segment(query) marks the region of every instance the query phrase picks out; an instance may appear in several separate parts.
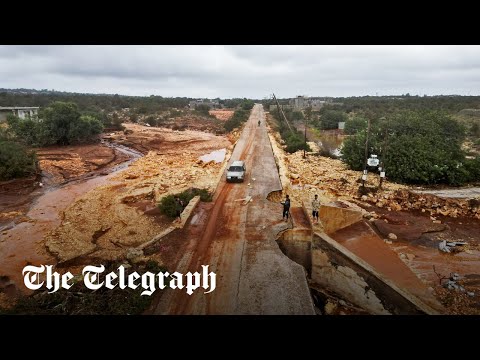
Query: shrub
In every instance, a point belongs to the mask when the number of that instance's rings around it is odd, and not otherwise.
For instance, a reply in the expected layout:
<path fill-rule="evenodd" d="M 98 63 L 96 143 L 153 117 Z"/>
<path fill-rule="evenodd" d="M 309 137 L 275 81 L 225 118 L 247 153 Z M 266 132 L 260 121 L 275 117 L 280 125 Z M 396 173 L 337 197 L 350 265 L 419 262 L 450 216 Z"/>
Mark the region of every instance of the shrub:
<path fill-rule="evenodd" d="M 195 111 L 199 114 L 203 116 L 210 116 L 209 109 L 210 111 L 210 107 L 209 106 L 204 104 L 201 104 L 196 106 Z"/>
<path fill-rule="evenodd" d="M 246 110 L 240 109 L 235 111 L 231 118 L 224 123 L 224 127 L 227 131 L 231 131 L 239 126 L 248 120 L 250 112 Z"/>
<path fill-rule="evenodd" d="M 9 180 L 15 178 L 25 177 L 34 174 L 37 168 L 36 159 L 36 154 L 32 151 L 27 151 L 25 147 L 18 143 L 12 141 L 0 140 L 0 180 Z"/>
<path fill-rule="evenodd" d="M 175 218 L 176 214 L 177 206 L 175 200 L 175 196 L 178 196 L 183 202 L 185 206 L 187 205 L 192 198 L 198 195 L 200 196 L 200 200 L 204 202 L 211 202 L 213 195 L 205 189 L 189 188 L 191 189 L 186 190 L 181 193 L 174 195 L 173 194 L 163 197 L 158 205 L 161 213 L 171 218 Z"/>

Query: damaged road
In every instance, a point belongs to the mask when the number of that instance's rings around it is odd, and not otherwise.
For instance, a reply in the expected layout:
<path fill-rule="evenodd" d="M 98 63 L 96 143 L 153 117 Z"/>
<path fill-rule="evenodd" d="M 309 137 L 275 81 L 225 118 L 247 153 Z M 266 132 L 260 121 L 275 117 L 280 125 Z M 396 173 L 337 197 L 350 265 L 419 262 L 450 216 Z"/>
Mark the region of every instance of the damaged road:
<path fill-rule="evenodd" d="M 190 295 L 170 290 L 165 291 L 151 312 L 158 314 L 315 314 L 307 282 L 304 268 L 287 258 L 280 250 L 275 241 L 277 234 L 289 226 L 282 220 L 281 213 L 282 205 L 266 200 L 268 193 L 280 190 L 281 185 L 266 127 L 257 125 L 258 120 L 264 123 L 263 106 L 256 104 L 229 161 L 244 160 L 247 168 L 245 183 L 235 184 L 227 183 L 222 179 L 215 194 L 213 206 L 207 216 L 203 216 L 205 223 L 199 225 L 195 214 L 187 225 L 184 234 L 190 239 L 184 249 L 185 253 L 176 269 L 181 272 L 196 271 L 203 265 L 211 265 L 210 269 L 217 274 L 217 289 L 207 296 L 202 293 Z M 166 240 L 174 243 L 174 238 Z M 250 198 L 248 202 L 243 200 Z"/>

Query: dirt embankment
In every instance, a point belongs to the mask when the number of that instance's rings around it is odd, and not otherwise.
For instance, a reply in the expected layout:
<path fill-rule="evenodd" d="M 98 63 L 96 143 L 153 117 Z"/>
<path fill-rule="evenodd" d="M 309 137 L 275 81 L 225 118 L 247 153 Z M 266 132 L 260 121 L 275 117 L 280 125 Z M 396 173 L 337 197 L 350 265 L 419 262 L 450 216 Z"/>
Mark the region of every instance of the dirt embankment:
<path fill-rule="evenodd" d="M 163 196 L 172 193 L 177 193 L 192 187 L 214 189 L 216 185 L 216 179 L 223 163 L 212 162 L 205 164 L 198 160 L 199 156 L 225 147 L 230 152 L 233 146 L 227 138 L 206 133 L 190 131 L 177 132 L 168 129 L 148 128 L 137 125 L 126 125 L 132 132 L 126 135 L 118 132 L 109 139 L 137 149 L 147 154 L 111 179 L 111 183 L 96 188 L 79 198 L 65 210 L 61 225 L 46 237 L 46 247 L 62 262 L 82 257 L 86 262 L 93 259 L 116 260 L 124 257 L 128 248 L 137 246 L 147 241 L 170 225 L 171 221 L 159 214 L 156 205 Z"/>

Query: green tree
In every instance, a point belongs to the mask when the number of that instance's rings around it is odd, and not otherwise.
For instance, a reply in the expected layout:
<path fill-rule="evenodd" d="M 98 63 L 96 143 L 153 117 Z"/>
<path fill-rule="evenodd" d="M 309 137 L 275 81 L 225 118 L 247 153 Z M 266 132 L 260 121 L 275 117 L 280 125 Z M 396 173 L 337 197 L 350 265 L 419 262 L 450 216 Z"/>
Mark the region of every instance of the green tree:
<path fill-rule="evenodd" d="M 341 122 L 346 122 L 347 118 L 347 114 L 342 111 L 336 110 L 326 110 L 321 116 L 321 129 L 337 129 L 338 127 L 338 123 Z"/>
<path fill-rule="evenodd" d="M 55 102 L 43 111 L 43 125 L 46 130 L 45 135 L 47 135 L 45 141 L 54 141 L 59 145 L 68 145 L 70 142 L 69 135 L 71 127 L 81 127 L 82 125 L 75 124 L 79 121 L 81 115 L 76 104 L 75 103 Z"/>
<path fill-rule="evenodd" d="M 83 143 L 91 141 L 92 137 L 99 134 L 103 131 L 103 124 L 97 119 L 91 116 L 86 115 L 82 115 L 79 119 L 70 125 L 68 135 L 68 143 Z"/>
<path fill-rule="evenodd" d="M 345 124 L 344 133 L 348 135 L 353 135 L 360 131 L 361 130 L 366 128 L 367 126 L 367 121 L 368 120 L 363 117 L 359 116 L 356 116 L 352 118 L 347 120 Z"/>
<path fill-rule="evenodd" d="M 369 148 L 368 155 L 375 153 L 382 157 L 387 171 L 387 176 L 394 181 L 411 184 L 432 184 L 441 183 L 457 185 L 469 180 L 469 169 L 464 165 L 465 156 L 461 148 L 465 135 L 464 127 L 444 113 L 435 111 L 417 111 L 415 112 L 401 112 L 387 120 L 375 122 L 372 126 L 369 138 Z M 357 133 L 357 135 L 346 139 L 342 149 L 342 158 L 352 169 L 359 170 L 363 169 L 366 131 L 365 129 Z M 386 132 L 388 132 L 388 146 L 385 157 L 381 150 L 386 148 Z"/>

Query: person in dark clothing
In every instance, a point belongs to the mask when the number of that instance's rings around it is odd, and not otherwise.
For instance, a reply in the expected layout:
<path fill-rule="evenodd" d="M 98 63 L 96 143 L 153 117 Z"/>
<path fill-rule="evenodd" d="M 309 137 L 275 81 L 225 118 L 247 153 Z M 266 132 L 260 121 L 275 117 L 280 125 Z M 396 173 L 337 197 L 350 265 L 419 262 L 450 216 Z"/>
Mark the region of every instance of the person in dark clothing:
<path fill-rule="evenodd" d="M 183 210 L 184 206 L 184 204 L 182 200 L 177 196 L 175 196 L 175 203 L 176 217 L 177 215 L 176 221 L 181 221 L 181 217 L 180 216 Z"/>
<path fill-rule="evenodd" d="M 289 195 L 286 195 L 286 200 L 283 202 L 280 203 L 283 205 L 283 219 L 286 221 L 288 221 L 290 205 L 290 202 Z"/>
<path fill-rule="evenodd" d="M 261 125 L 261 121 L 259 119 L 258 121 L 258 126 L 260 126 Z"/>

